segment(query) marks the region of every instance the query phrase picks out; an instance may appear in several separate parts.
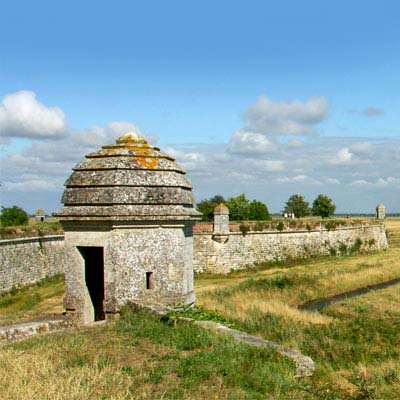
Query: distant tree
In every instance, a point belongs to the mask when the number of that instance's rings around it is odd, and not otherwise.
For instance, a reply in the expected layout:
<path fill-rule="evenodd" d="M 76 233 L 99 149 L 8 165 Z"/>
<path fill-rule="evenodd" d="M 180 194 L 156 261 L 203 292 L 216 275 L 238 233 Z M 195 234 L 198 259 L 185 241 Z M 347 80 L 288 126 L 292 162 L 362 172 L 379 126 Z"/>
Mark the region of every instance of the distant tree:
<path fill-rule="evenodd" d="M 248 213 L 248 219 L 254 221 L 264 221 L 270 219 L 269 211 L 268 210 L 267 206 L 263 203 L 259 201 L 255 200 L 253 200 L 248 206 L 247 215 Z"/>
<path fill-rule="evenodd" d="M 296 217 L 301 218 L 299 217 L 304 217 L 310 214 L 311 210 L 309 208 L 309 202 L 305 201 L 304 197 L 298 194 L 293 194 L 288 200 L 284 209 L 285 214 L 286 213 L 294 213 Z"/>
<path fill-rule="evenodd" d="M 332 199 L 324 195 L 320 194 L 314 201 L 313 203 L 312 210 L 312 214 L 316 216 L 321 216 L 322 218 L 326 218 L 334 214 L 336 207 L 333 203 Z"/>
<path fill-rule="evenodd" d="M 5 227 L 8 226 L 19 225 L 23 225 L 28 224 L 29 218 L 27 214 L 22 208 L 15 206 L 11 207 L 2 207 L 2 212 L 0 218 L 1 225 Z"/>
<path fill-rule="evenodd" d="M 223 203 L 227 203 L 223 196 L 219 195 L 216 195 L 212 197 L 213 198 L 203 200 L 197 204 L 197 210 L 201 212 L 203 214 L 202 216 L 202 220 L 205 221 L 212 221 L 213 219 L 214 208 L 219 204 Z"/>
<path fill-rule="evenodd" d="M 217 205 L 222 203 L 226 203 L 226 201 L 222 195 L 216 195 L 214 196 L 209 200 L 213 203 Z"/>
<path fill-rule="evenodd" d="M 244 193 L 243 193 L 235 197 L 231 197 L 228 201 L 227 206 L 229 209 L 230 215 L 230 219 L 236 221 L 240 221 L 247 220 L 248 218 L 248 213 L 249 201 Z"/>
<path fill-rule="evenodd" d="M 202 220 L 207 221 L 213 221 L 214 210 L 216 206 L 222 203 L 226 205 L 229 209 L 230 219 L 235 221 L 252 220 L 261 221 L 270 219 L 269 211 L 266 205 L 260 201 L 254 200 L 250 203 L 250 202 L 244 193 L 243 193 L 235 197 L 232 197 L 227 200 L 221 195 L 216 195 L 208 199 L 203 200 L 197 204 L 197 210 L 202 213 Z"/>

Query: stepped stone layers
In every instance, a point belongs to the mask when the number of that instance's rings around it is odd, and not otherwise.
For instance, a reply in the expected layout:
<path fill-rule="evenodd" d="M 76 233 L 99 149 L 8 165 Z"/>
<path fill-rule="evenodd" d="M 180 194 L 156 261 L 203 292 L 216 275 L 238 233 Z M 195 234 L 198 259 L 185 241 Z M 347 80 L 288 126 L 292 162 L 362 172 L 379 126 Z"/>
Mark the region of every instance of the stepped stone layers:
<path fill-rule="evenodd" d="M 66 308 L 72 310 L 85 321 L 93 320 L 93 316 L 118 312 L 121 305 L 130 302 L 149 304 L 186 304 L 194 302 L 193 281 L 193 241 L 192 224 L 201 216 L 193 207 L 194 201 L 191 185 L 183 169 L 176 164 L 173 158 L 150 146 L 143 137 L 134 133 L 122 135 L 114 145 L 103 146 L 101 150 L 90 154 L 74 167 L 72 174 L 66 182 L 66 188 L 62 200 L 64 206 L 56 215 L 64 226 L 65 232 L 66 257 L 65 261 L 67 286 Z M 91 279 L 97 282 L 104 274 L 104 299 L 95 299 L 103 294 L 101 286 L 94 295 Z M 104 272 L 94 278 L 90 276 L 102 261 Z"/>
<path fill-rule="evenodd" d="M 199 214 L 193 207 L 194 199 L 191 185 L 183 169 L 176 164 L 172 158 L 164 154 L 156 147 L 152 147 L 141 137 L 133 133 L 124 135 L 116 141 L 115 145 L 104 146 L 97 152 L 87 155 L 86 159 L 76 165 L 73 169 L 73 173 L 65 183 L 66 187 L 62 200 L 64 208 L 56 215 L 65 221 L 82 220 L 106 220 L 115 221 L 120 220 L 139 221 L 152 219 L 157 220 L 167 220 L 172 218 L 178 220 L 197 219 Z"/>

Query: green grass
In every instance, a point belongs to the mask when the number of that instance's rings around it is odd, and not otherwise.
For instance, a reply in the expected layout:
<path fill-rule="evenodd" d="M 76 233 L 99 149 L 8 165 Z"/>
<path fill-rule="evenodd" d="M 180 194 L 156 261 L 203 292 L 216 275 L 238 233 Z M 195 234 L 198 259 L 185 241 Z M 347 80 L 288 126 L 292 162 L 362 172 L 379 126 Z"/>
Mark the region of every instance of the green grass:
<path fill-rule="evenodd" d="M 63 235 L 63 230 L 61 224 L 53 218 L 45 222 L 37 222 L 31 219 L 28 225 L 23 225 L 7 227 L 0 227 L 0 239 L 12 239 L 28 237 L 32 237 L 52 235 Z"/>
<path fill-rule="evenodd" d="M 199 307 L 187 311 L 186 316 L 197 319 L 210 319 L 299 350 L 314 359 L 317 367 L 314 376 L 300 380 L 294 377 L 295 369 L 292 361 L 271 351 L 240 345 L 229 337 L 208 332 L 194 325 L 166 318 L 161 319 L 145 313 L 133 314 L 127 309 L 118 322 L 34 338 L 3 347 L 0 359 L 0 398 L 56 399 L 262 399 L 400 399 L 400 284 L 332 304 L 320 313 L 311 313 L 296 309 L 303 302 L 391 279 L 400 276 L 400 220 L 391 219 L 388 223 L 390 247 L 389 251 L 305 260 L 295 260 L 267 265 L 256 270 L 238 271 L 227 276 L 197 276 L 195 281 Z M 48 307 L 48 301 L 61 302 L 63 286 L 61 278 L 52 282 L 15 292 L 0 300 L 0 315 L 26 316 Z M 69 387 L 67 393 L 59 387 Z"/>
<path fill-rule="evenodd" d="M 30 285 L 20 289 L 15 288 L 9 292 L 0 295 L 0 325 L 5 325 L 31 319 L 35 317 L 53 313 L 60 313 L 63 311 L 62 300 L 65 290 L 64 275 L 60 275 L 52 277 L 46 278 L 36 284 Z"/>
<path fill-rule="evenodd" d="M 3 348 L 4 357 L 0 364 L 0 398 L 58 399 L 105 398 L 124 399 L 260 399 L 271 398 L 282 399 L 303 397 L 303 389 L 294 376 L 295 368 L 291 361 L 268 349 L 259 349 L 235 343 L 230 337 L 214 334 L 189 323 L 164 320 L 143 312 L 135 314 L 126 312 L 120 321 L 106 325 L 33 338 Z M 68 387 L 72 382 L 74 388 L 60 392 L 59 387 Z M 36 373 L 29 377 L 29 372 L 33 367 Z M 105 384 L 99 386 L 99 374 Z M 14 360 L 18 360 L 21 369 L 15 365 Z M 12 384 L 4 384 L 11 379 Z M 47 389 L 38 391 L 42 386 Z"/>
<path fill-rule="evenodd" d="M 198 303 L 207 311 L 213 311 L 230 320 L 232 324 L 240 329 L 286 346 L 298 349 L 315 360 L 317 368 L 313 377 L 302 383 L 305 398 L 317 399 L 400 399 L 400 308 L 400 284 L 332 304 L 320 313 L 314 313 L 298 310 L 296 306 L 306 301 L 332 295 L 374 283 L 382 282 L 400 276 L 400 221 L 392 219 L 388 223 L 390 250 L 383 252 L 376 252 L 368 255 L 358 254 L 331 258 L 285 262 L 254 271 L 243 271 L 213 280 L 211 275 L 197 280 Z M 349 250 L 356 252 L 357 248 Z"/>

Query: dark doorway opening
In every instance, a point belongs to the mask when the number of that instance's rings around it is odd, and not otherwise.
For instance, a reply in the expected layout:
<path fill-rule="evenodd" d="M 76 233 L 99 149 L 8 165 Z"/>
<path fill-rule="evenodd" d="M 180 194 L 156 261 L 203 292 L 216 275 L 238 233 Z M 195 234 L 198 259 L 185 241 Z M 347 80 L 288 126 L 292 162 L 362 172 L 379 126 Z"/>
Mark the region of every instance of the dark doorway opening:
<path fill-rule="evenodd" d="M 103 247 L 80 247 L 78 248 L 84 259 L 85 263 L 85 280 L 94 309 L 95 321 L 103 320 L 105 319 L 104 304 L 104 251 Z"/>

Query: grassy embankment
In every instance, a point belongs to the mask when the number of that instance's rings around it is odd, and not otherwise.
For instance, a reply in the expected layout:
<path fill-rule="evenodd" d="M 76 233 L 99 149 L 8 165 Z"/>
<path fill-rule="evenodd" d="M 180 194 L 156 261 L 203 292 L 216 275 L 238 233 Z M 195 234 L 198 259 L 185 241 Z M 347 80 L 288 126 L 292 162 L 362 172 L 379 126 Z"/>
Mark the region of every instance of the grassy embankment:
<path fill-rule="evenodd" d="M 0 355 L 0 398 L 74 399 L 121 398 L 250 399 L 264 398 L 357 399 L 379 398 L 394 399 L 400 398 L 400 334 L 400 285 L 332 304 L 320 314 L 297 310 L 296 306 L 310 300 L 395 278 L 400 276 L 400 220 L 391 219 L 387 221 L 391 249 L 385 252 L 266 265 L 264 269 L 239 272 L 223 277 L 210 276 L 196 278 L 197 303 L 206 309 L 218 311 L 240 328 L 285 345 L 299 349 L 317 362 L 317 370 L 313 377 L 297 381 L 294 377 L 294 368 L 290 361 L 266 350 L 253 349 L 235 344 L 227 337 L 213 335 L 187 324 L 170 325 L 145 315 L 127 315 L 116 323 L 30 339 L 2 348 Z M 0 304 L 0 315 L 4 314 L 4 307 Z M 40 300 L 31 310 L 42 305 Z M 71 391 L 59 391 L 60 387 Z"/>
<path fill-rule="evenodd" d="M 46 279 L 36 284 L 20 289 L 16 289 L 0 296 L 0 326 L 2 326 L 18 322 L 28 321 L 40 316 L 60 314 L 64 311 L 63 304 L 63 298 L 65 291 L 64 276 L 55 276 Z"/>
<path fill-rule="evenodd" d="M 33 237 L 51 235 L 58 235 L 63 234 L 63 230 L 61 225 L 56 218 L 48 217 L 45 222 L 36 222 L 35 218 L 30 218 L 28 225 L 20 225 L 16 226 L 4 227 L 0 226 L 0 240 L 9 239 L 13 239 L 29 237 Z"/>
<path fill-rule="evenodd" d="M 220 279 L 210 276 L 196 280 L 198 304 L 207 309 L 216 310 L 235 321 L 242 329 L 291 347 L 297 348 L 317 361 L 317 373 L 308 381 L 310 398 L 400 398 L 400 366 L 398 360 L 400 356 L 400 284 L 395 286 L 332 304 L 321 313 L 297 310 L 297 306 L 305 302 L 400 277 L 400 219 L 388 219 L 387 224 L 391 249 L 385 252 L 293 262 L 286 266 L 271 266 L 264 270 L 239 272 Z"/>

